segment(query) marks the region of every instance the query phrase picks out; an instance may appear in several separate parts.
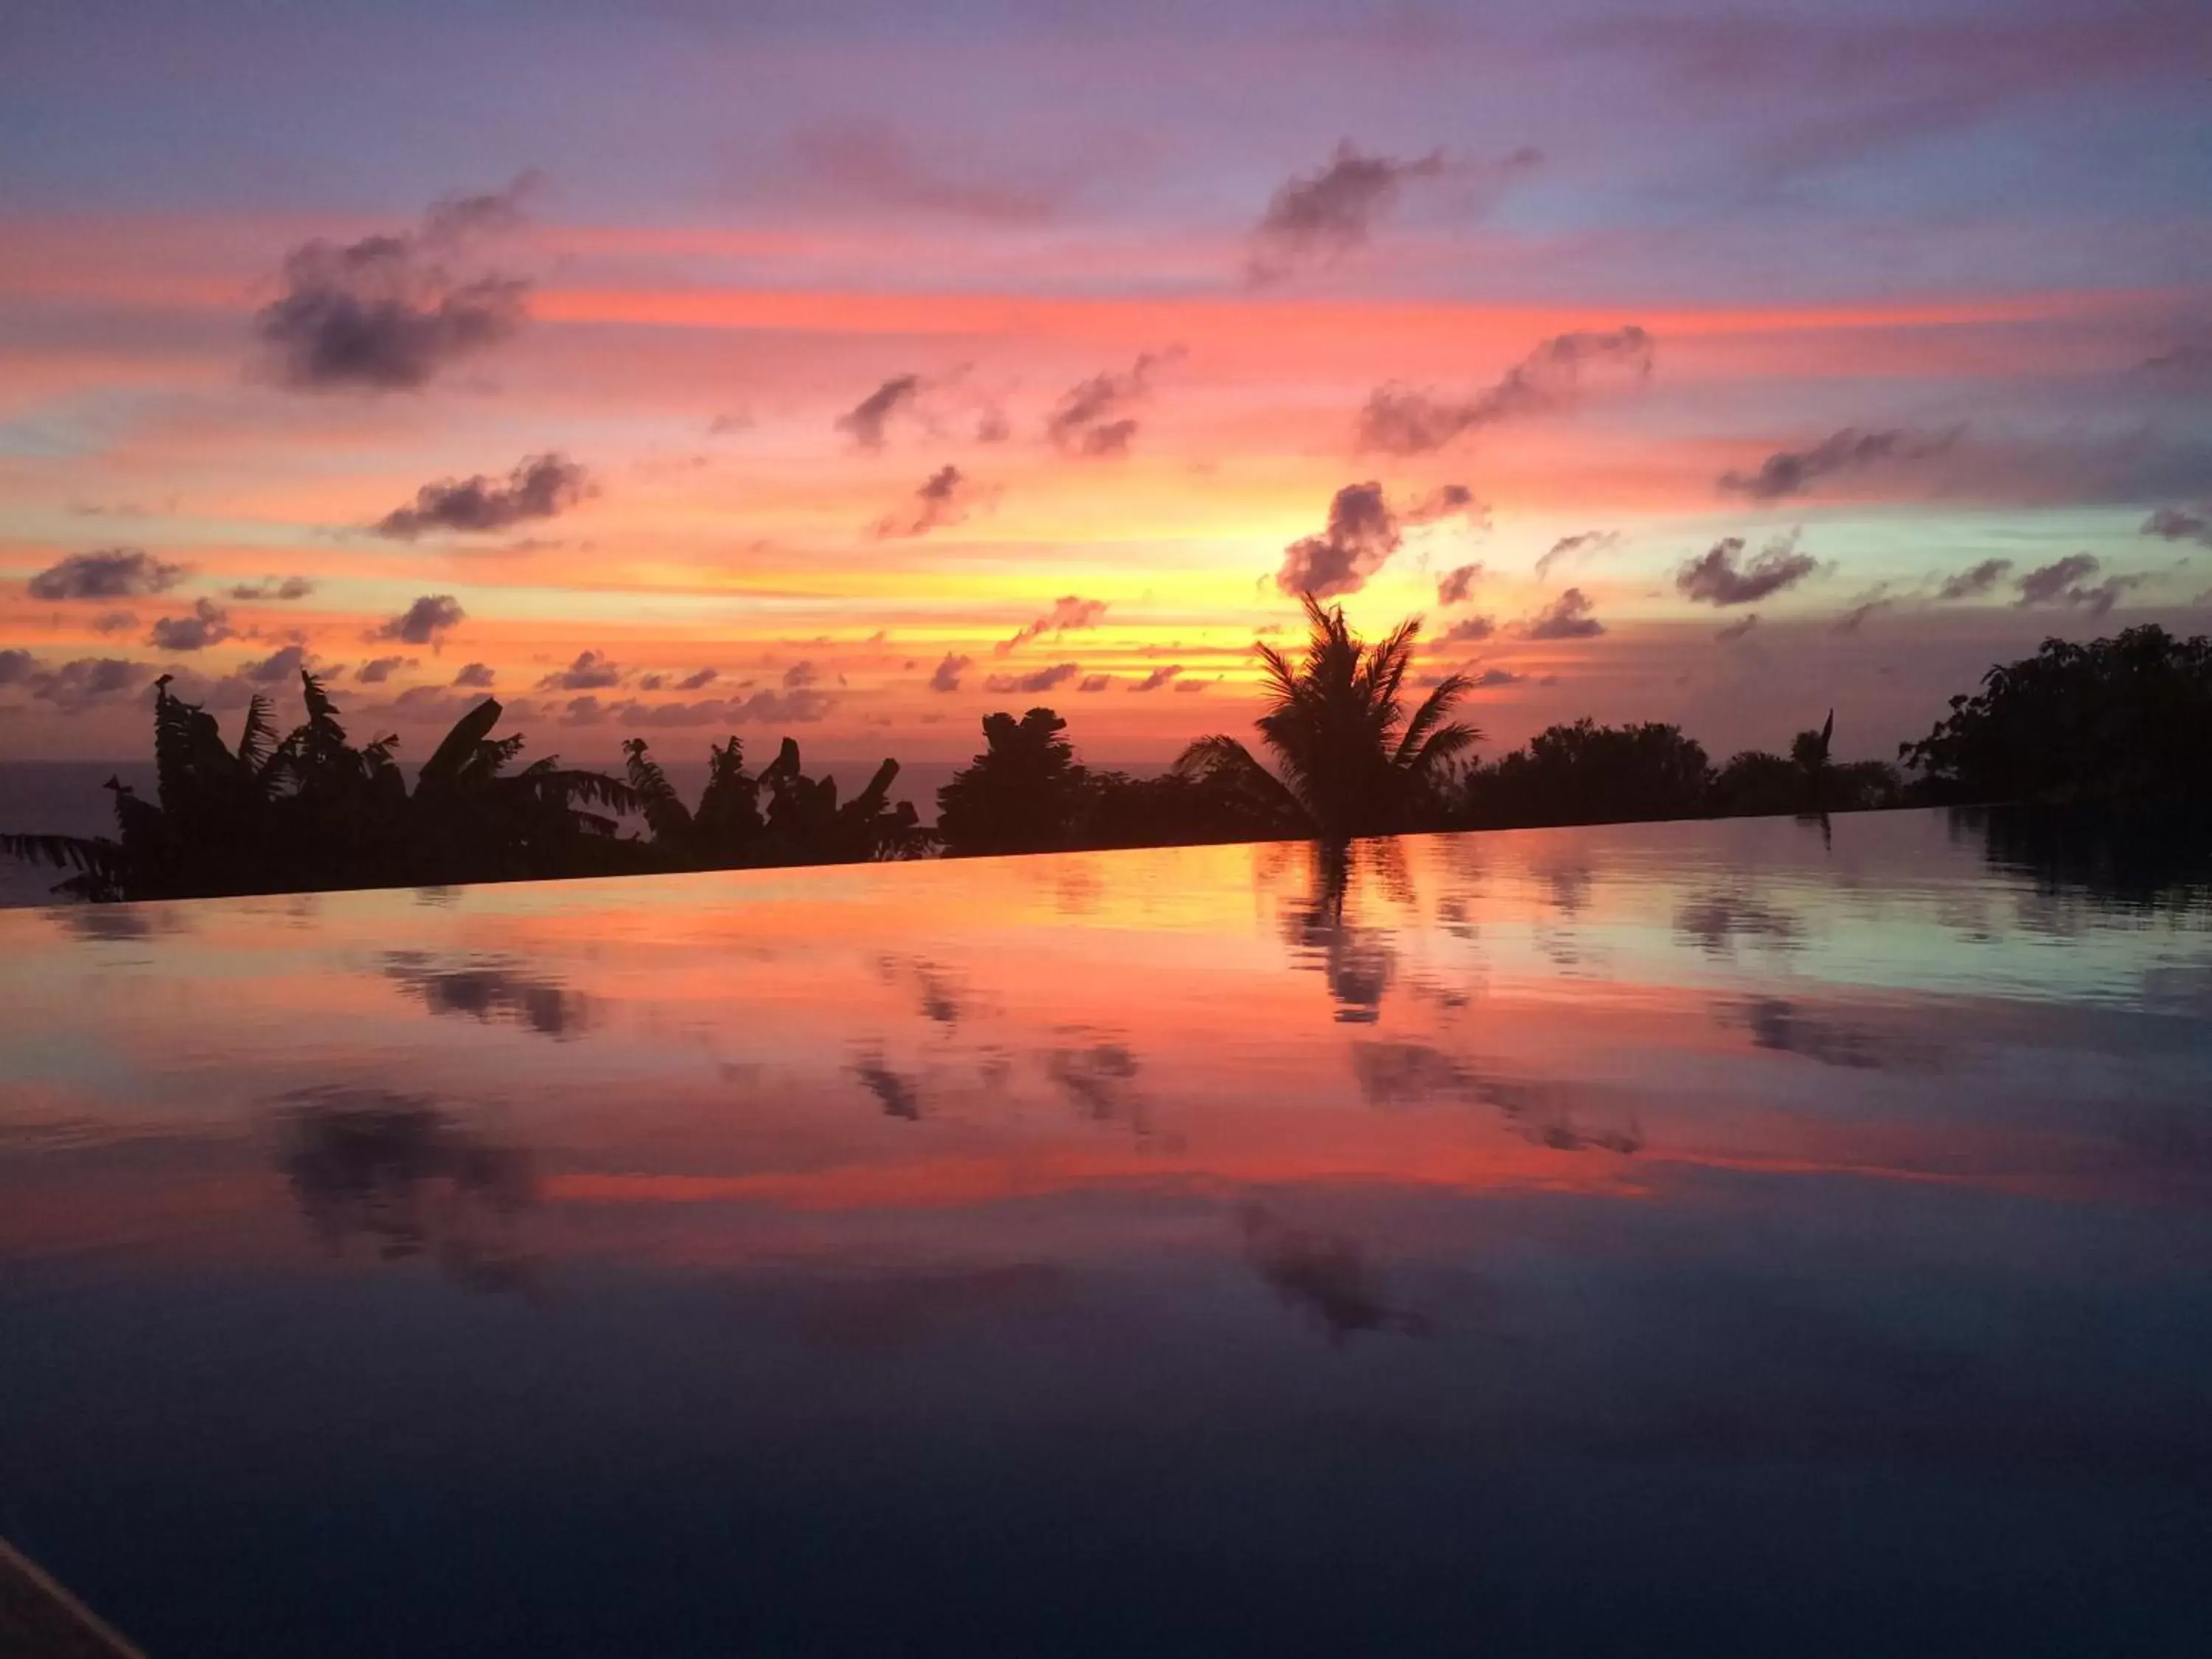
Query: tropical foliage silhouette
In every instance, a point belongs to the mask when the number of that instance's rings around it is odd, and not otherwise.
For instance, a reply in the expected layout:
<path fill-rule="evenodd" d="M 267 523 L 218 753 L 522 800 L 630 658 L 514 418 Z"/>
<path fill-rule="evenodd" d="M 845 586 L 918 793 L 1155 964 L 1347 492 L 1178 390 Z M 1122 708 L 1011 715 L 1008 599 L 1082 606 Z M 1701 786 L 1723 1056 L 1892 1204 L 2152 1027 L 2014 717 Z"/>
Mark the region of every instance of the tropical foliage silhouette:
<path fill-rule="evenodd" d="M 1948 801 L 2212 800 L 2212 637 L 2179 639 L 2154 625 L 2142 625 L 2087 644 L 2047 639 L 2034 656 L 1991 667 L 1977 695 L 1954 696 L 1950 712 L 1923 739 L 1900 746 L 1900 759 L 1921 775 L 1924 794 Z"/>
<path fill-rule="evenodd" d="M 841 802 L 834 779 L 807 777 L 791 738 L 758 774 L 747 773 L 738 738 L 710 747 L 709 776 L 696 805 L 684 804 L 641 738 L 625 744 L 625 776 L 562 767 L 551 757 L 517 768 L 522 737 L 492 738 L 501 707 L 489 697 L 461 717 L 408 786 L 388 736 L 354 746 L 319 681 L 302 674 L 307 720 L 280 739 L 258 695 L 233 746 L 211 716 L 157 682 L 154 708 L 158 802 L 110 780 L 118 831 L 112 836 L 0 834 L 0 852 L 69 871 L 57 890 L 100 901 L 859 861 L 916 857 L 1313 837 L 1326 842 L 1413 830 L 1484 829 L 1734 815 L 1845 812 L 1914 804 L 2212 801 L 2212 638 L 2179 639 L 2148 625 L 2085 645 L 2048 640 L 2035 656 L 1997 665 L 1921 741 L 1900 746 L 1909 782 L 1889 763 L 1834 760 L 1835 716 L 1796 735 L 1787 755 L 1745 750 L 1716 770 L 1702 746 L 1670 724 L 1558 724 L 1487 764 L 1473 761 L 1476 729 L 1450 717 L 1471 685 L 1456 673 L 1437 678 L 1417 707 L 1406 706 L 1420 619 L 1366 643 L 1332 607 L 1307 597 L 1308 641 L 1297 659 L 1259 644 L 1268 702 L 1256 725 L 1272 766 L 1232 736 L 1201 737 L 1157 778 L 1085 768 L 1052 708 L 986 716 L 983 750 L 939 792 L 939 825 L 924 830 L 911 804 L 890 800 L 898 764 L 887 759 L 857 795 Z"/>
<path fill-rule="evenodd" d="M 214 717 L 156 684 L 154 711 L 158 805 L 112 779 L 118 836 L 0 835 L 0 852 L 75 872 L 57 889 L 95 902 L 399 885 L 422 886 L 696 868 L 724 864 L 817 862 L 914 854 L 927 846 L 910 804 L 890 808 L 884 797 L 896 767 L 888 761 L 866 791 L 841 808 L 833 781 L 805 777 L 792 741 L 757 780 L 744 774 L 737 739 L 717 750 L 698 813 L 685 812 L 641 743 L 631 747 L 631 781 L 560 765 L 553 757 L 511 770 L 526 739 L 490 737 L 502 708 L 489 697 L 459 718 L 409 787 L 387 736 L 356 748 L 320 681 L 301 674 L 307 720 L 278 740 L 264 697 L 252 698 L 236 746 L 227 745 Z M 653 839 L 620 836 L 620 813 L 644 817 Z"/>
<path fill-rule="evenodd" d="M 1264 642 L 1255 646 L 1265 670 L 1268 708 L 1255 724 L 1280 773 L 1262 766 L 1242 742 L 1222 733 L 1200 738 L 1183 752 L 1177 769 L 1227 786 L 1276 829 L 1329 841 L 1443 825 L 1453 763 L 1480 740 L 1479 730 L 1449 717 L 1473 685 L 1462 674 L 1445 674 L 1409 716 L 1402 697 L 1422 620 L 1411 617 L 1379 641 L 1365 645 L 1352 632 L 1340 607 L 1326 607 L 1309 593 L 1302 599 L 1310 629 L 1303 658 L 1296 664 Z"/>
<path fill-rule="evenodd" d="M 1283 832 L 1279 817 L 1227 778 L 1182 766 L 1152 779 L 1088 769 L 1074 759 L 1073 746 L 1061 735 L 1067 723 L 1052 709 L 1030 709 L 1018 721 L 1003 712 L 984 719 L 985 750 L 939 791 L 938 834 L 947 854 L 962 855 L 1263 840 Z"/>

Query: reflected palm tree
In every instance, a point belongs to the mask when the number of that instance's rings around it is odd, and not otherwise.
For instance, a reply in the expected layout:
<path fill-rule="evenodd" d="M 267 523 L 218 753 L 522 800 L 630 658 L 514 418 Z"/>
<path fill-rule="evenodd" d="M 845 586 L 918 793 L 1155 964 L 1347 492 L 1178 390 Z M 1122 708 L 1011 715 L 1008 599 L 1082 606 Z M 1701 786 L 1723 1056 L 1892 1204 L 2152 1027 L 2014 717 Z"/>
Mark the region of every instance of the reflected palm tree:
<path fill-rule="evenodd" d="M 1188 747 L 1177 762 L 1178 772 L 1232 791 L 1278 831 L 1338 842 L 1354 836 L 1395 833 L 1442 821 L 1442 796 L 1453 762 L 1480 740 L 1478 729 L 1449 717 L 1473 685 L 1463 675 L 1445 675 L 1409 716 L 1402 696 L 1422 622 L 1411 617 L 1380 641 L 1364 644 L 1350 629 L 1341 607 L 1325 607 L 1310 593 L 1302 599 L 1310 629 L 1304 653 L 1297 665 L 1265 642 L 1254 647 L 1266 671 L 1268 707 L 1255 724 L 1278 767 L 1270 772 L 1239 739 L 1221 733 L 1203 737 Z"/>
<path fill-rule="evenodd" d="M 462 1127 L 428 1098 L 377 1090 L 315 1089 L 289 1097 L 278 1164 L 310 1225 L 335 1255 L 356 1235 L 369 1241 L 381 1260 L 402 1261 L 432 1253 L 446 1275 L 471 1288 L 495 1291 L 526 1287 L 533 1280 L 533 1261 L 518 1241 L 519 1218 L 538 1200 L 532 1161 L 520 1149 L 489 1141 Z"/>
<path fill-rule="evenodd" d="M 1395 974 L 1396 959 L 1390 929 L 1364 927 L 1346 916 L 1356 852 L 1346 844 L 1321 842 L 1310 848 L 1310 890 L 1306 900 L 1286 913 L 1285 928 L 1287 939 L 1302 966 L 1317 968 L 1325 976 L 1339 1023 L 1370 1024 L 1378 1019 L 1382 998 Z"/>

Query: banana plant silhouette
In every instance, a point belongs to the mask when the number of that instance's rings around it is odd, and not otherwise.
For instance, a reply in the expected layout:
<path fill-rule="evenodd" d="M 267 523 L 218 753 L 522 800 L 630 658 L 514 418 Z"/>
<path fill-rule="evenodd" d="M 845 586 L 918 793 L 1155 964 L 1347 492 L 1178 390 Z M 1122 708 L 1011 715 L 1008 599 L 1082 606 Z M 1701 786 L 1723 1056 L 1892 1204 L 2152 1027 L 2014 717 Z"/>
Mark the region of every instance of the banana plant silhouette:
<path fill-rule="evenodd" d="M 811 779 L 803 774 L 798 744 L 785 737 L 776 758 L 756 777 L 744 772 L 740 741 L 736 737 L 710 749 L 709 776 L 696 812 L 685 807 L 642 738 L 624 744 L 629 781 L 652 836 L 657 868 L 697 869 L 857 862 L 916 857 L 929 850 L 935 838 L 919 826 L 918 814 L 909 801 L 890 805 L 888 793 L 900 769 L 896 760 L 885 759 L 863 790 L 841 805 L 834 778 Z"/>
<path fill-rule="evenodd" d="M 1268 682 L 1268 710 L 1255 723 L 1280 769 L 1272 773 L 1237 738 L 1221 733 L 1201 738 L 1186 749 L 1176 765 L 1184 775 L 1231 787 L 1275 829 L 1330 842 L 1414 829 L 1437 817 L 1453 762 L 1481 740 L 1479 729 L 1449 717 L 1473 685 L 1462 674 L 1445 675 L 1408 716 L 1402 695 L 1422 622 L 1416 616 L 1376 642 L 1363 643 L 1350 629 L 1340 606 L 1327 607 L 1309 593 L 1303 599 L 1310 629 L 1303 658 L 1295 665 L 1269 645 L 1255 645 Z"/>
<path fill-rule="evenodd" d="M 168 676 L 156 682 L 154 709 L 158 805 L 112 778 L 117 836 L 0 835 L 0 852 L 76 872 L 55 889 L 91 901 L 124 901 L 392 885 L 432 885 L 614 872 L 635 866 L 611 816 L 641 807 L 629 784 L 599 773 L 561 767 L 553 757 L 510 772 L 524 738 L 489 737 L 501 705 L 489 698 L 460 717 L 421 769 L 411 793 L 393 757 L 394 736 L 353 746 L 321 682 L 302 672 L 307 720 L 279 741 L 264 696 L 252 697 L 237 745 L 226 745 L 215 717 L 170 693 Z"/>

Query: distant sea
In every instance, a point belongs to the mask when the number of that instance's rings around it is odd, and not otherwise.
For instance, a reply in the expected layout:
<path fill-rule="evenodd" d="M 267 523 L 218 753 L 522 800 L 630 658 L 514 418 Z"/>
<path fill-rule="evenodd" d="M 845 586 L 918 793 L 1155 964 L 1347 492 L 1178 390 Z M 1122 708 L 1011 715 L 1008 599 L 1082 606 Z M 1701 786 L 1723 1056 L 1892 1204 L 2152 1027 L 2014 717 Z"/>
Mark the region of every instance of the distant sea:
<path fill-rule="evenodd" d="M 0 831 L 93 836 L 114 833 L 112 797 L 102 786 L 112 776 L 151 800 L 158 796 L 153 763 L 0 761 Z M 938 791 L 967 761 L 903 762 L 892 789 L 893 800 L 911 800 L 925 825 L 936 822 Z M 50 889 L 67 873 L 0 856 L 0 908 L 33 906 L 57 902 Z M 866 785 L 878 762 L 830 760 L 809 764 L 810 775 L 827 773 L 837 781 L 842 799 Z M 664 762 L 670 781 L 687 804 L 696 804 L 708 776 L 708 762 Z M 1165 761 L 1101 761 L 1097 765 L 1146 777 L 1165 770 Z M 574 764 L 620 775 L 621 763 L 579 761 Z"/>

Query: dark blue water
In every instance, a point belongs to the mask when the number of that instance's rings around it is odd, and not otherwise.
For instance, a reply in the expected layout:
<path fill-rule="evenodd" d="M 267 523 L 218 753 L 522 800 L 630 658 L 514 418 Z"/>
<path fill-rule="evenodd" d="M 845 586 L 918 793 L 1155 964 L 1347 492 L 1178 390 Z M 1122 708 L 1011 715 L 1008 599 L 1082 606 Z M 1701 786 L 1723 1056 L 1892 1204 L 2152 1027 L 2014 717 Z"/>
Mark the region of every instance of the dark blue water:
<path fill-rule="evenodd" d="M 1364 847 L 1340 870 L 1303 848 L 1227 848 L 0 915 L 0 1528 L 153 1654 L 2185 1654 L 2212 1632 L 2212 910 L 2198 848 L 2039 819 L 1911 814 L 1433 838 Z"/>

